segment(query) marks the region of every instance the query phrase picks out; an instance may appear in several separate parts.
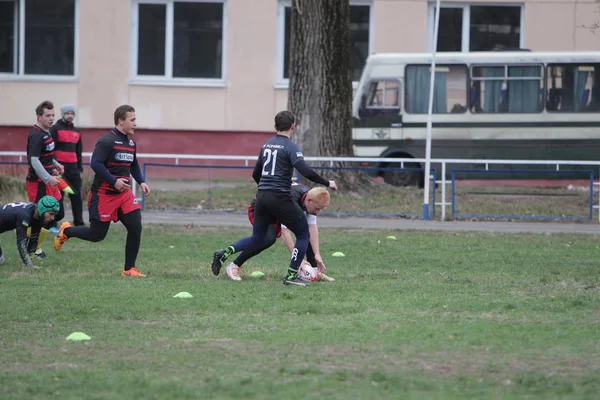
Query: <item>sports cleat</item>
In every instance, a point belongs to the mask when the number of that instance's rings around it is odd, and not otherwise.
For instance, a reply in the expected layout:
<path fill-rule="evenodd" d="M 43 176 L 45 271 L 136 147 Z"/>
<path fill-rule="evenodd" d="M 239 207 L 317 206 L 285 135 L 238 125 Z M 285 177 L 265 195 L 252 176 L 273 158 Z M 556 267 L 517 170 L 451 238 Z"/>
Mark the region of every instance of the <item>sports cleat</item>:
<path fill-rule="evenodd" d="M 240 270 L 241 268 L 236 266 L 234 263 L 230 263 L 226 268 L 225 272 L 228 277 L 232 280 L 237 281 L 241 281 L 242 279 L 240 276 Z"/>
<path fill-rule="evenodd" d="M 126 277 L 146 277 L 146 275 L 141 273 L 134 267 L 130 268 L 132 269 L 127 270 L 123 270 L 121 276 Z"/>
<path fill-rule="evenodd" d="M 335 280 L 335 278 L 330 277 L 324 273 L 318 273 L 317 280 L 319 281 L 330 282 L 334 282 Z"/>
<path fill-rule="evenodd" d="M 300 278 L 295 275 L 291 276 L 286 276 L 283 280 L 283 284 L 286 285 L 306 286 L 311 286 L 306 282 L 304 281 Z"/>
<path fill-rule="evenodd" d="M 37 250 L 36 250 L 34 254 L 35 257 L 41 260 L 45 259 L 47 256 L 43 250 L 41 249 Z"/>
<path fill-rule="evenodd" d="M 46 256 L 46 255 L 42 253 L 42 254 L 31 253 L 30 256 L 31 259 L 35 261 L 39 261 L 41 262 L 45 260 Z"/>
<path fill-rule="evenodd" d="M 213 255 L 213 259 L 211 267 L 212 271 L 215 276 L 218 276 L 222 267 L 223 263 L 226 259 L 227 258 L 224 258 L 225 251 L 224 249 L 220 249 L 216 251 L 215 251 Z"/>
<path fill-rule="evenodd" d="M 60 227 L 54 238 L 54 249 L 59 252 L 63 245 L 68 239 L 68 237 L 64 234 L 64 230 L 72 225 L 68 222 L 63 222 Z"/>

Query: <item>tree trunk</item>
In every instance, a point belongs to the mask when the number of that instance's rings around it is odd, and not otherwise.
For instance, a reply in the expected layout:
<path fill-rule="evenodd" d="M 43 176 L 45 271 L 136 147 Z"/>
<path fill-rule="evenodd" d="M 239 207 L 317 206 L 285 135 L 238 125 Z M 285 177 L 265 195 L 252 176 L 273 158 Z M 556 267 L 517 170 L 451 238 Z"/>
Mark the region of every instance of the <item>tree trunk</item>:
<path fill-rule="evenodd" d="M 288 107 L 296 115 L 297 125 L 293 138 L 307 156 L 331 157 L 340 156 L 353 156 L 351 111 L 352 95 L 352 86 L 350 66 L 349 0 L 293 0 L 291 14 L 290 63 L 290 89 L 288 93 Z M 335 162 L 336 170 L 318 170 L 325 176 L 336 181 L 341 191 L 359 191 L 368 190 L 372 181 L 367 175 L 356 170 L 337 169 L 344 167 L 359 167 L 355 164 Z M 329 166 L 329 163 L 320 163 L 321 166 Z M 310 163 L 314 168 L 318 164 Z"/>

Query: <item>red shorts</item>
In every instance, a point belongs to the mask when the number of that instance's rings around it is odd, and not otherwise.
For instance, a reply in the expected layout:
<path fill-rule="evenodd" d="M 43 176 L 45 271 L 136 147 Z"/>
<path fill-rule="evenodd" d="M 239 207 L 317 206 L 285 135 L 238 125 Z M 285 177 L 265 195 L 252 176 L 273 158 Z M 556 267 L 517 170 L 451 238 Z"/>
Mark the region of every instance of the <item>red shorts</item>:
<path fill-rule="evenodd" d="M 121 210 L 124 215 L 141 208 L 131 189 L 124 192 L 115 194 L 109 194 L 94 192 L 90 192 L 88 198 L 88 205 L 90 217 L 90 220 L 98 220 L 102 222 L 119 221 L 119 210 Z"/>
<path fill-rule="evenodd" d="M 254 210 L 252 205 L 251 203 L 248 207 L 248 217 L 251 224 L 254 225 Z M 278 222 L 272 225 L 275 227 L 277 233 L 276 237 L 279 238 L 281 235 L 281 223 Z"/>
<path fill-rule="evenodd" d="M 42 180 L 35 182 L 26 181 L 26 188 L 28 196 L 28 200 L 31 202 L 38 202 L 42 197 L 47 195 L 51 196 L 60 201 L 62 197 L 62 195 L 58 187 L 53 187 L 48 184 L 44 184 Z"/>

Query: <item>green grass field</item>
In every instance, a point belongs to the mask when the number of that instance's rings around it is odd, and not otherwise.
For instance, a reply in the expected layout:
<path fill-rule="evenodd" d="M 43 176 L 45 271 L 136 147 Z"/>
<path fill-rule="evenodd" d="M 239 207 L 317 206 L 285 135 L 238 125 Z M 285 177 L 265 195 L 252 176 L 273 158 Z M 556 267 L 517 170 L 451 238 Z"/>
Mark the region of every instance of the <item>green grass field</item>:
<path fill-rule="evenodd" d="M 125 234 L 120 225 L 115 225 L 104 242 L 96 244 L 70 240 L 60 253 L 53 252 L 49 240 L 45 246 L 49 258 L 37 272 L 19 267 L 13 232 L 0 235 L 0 243 L 8 260 L 0 269 L 0 399 L 386 399 L 595 399 L 600 391 L 600 245 L 596 236 L 558 235 L 516 235 L 322 229 L 321 248 L 329 273 L 338 281 L 301 288 L 281 285 L 288 258 L 280 242 L 245 266 L 242 283 L 212 276 L 209 265 L 213 251 L 250 232 L 246 229 L 219 229 L 146 226 L 137 267 L 149 277 L 135 280 L 120 278 Z M 77 330 L 92 336 L 90 341 L 72 342 L 65 338 Z M 255 280 L 248 276 L 255 269 L 267 273 L 264 279 Z M 182 290 L 194 295 L 191 299 L 172 298 Z M 334 251 L 345 252 L 346 258 L 330 257 Z M 394 234 L 398 240 L 385 239 Z"/>

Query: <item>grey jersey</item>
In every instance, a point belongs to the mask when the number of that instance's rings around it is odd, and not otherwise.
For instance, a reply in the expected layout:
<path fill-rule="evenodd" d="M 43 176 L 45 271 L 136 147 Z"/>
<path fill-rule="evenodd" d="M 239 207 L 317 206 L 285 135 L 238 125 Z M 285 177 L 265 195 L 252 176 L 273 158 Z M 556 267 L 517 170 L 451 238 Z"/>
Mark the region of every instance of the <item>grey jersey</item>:
<path fill-rule="evenodd" d="M 287 136 L 281 135 L 276 135 L 267 140 L 263 146 L 256 164 L 260 167 L 261 171 L 260 181 L 258 185 L 258 190 L 267 190 L 283 192 L 290 192 L 294 167 L 296 163 L 303 159 L 303 155 L 297 145 L 290 140 Z"/>

